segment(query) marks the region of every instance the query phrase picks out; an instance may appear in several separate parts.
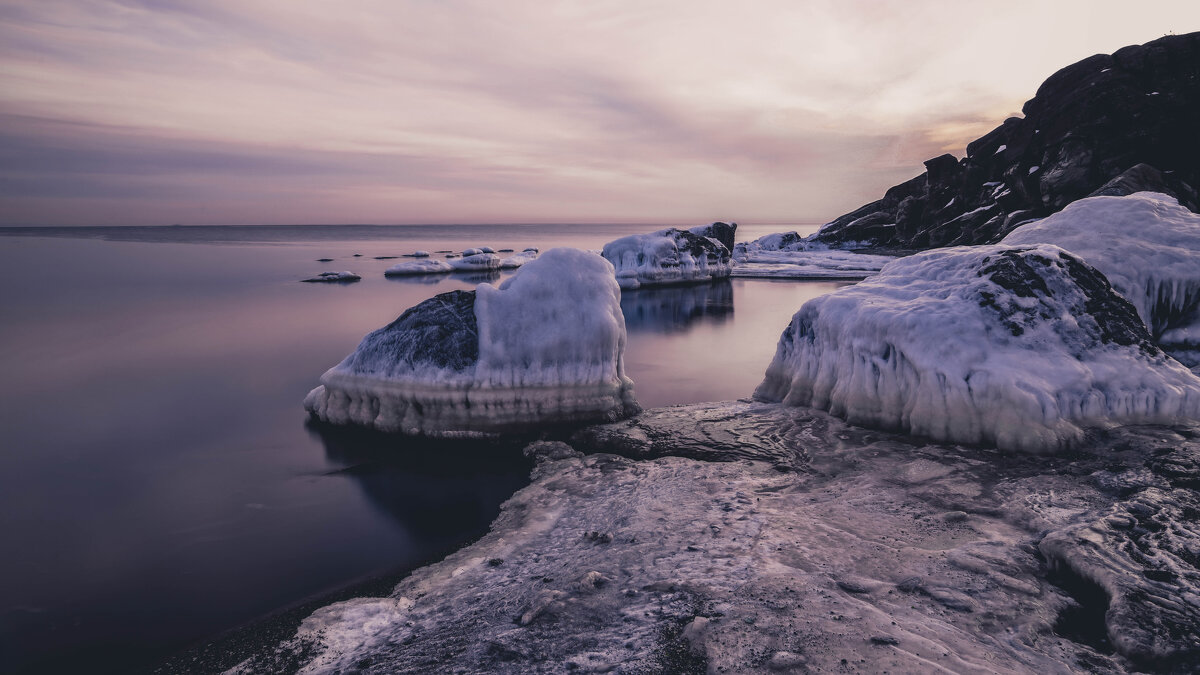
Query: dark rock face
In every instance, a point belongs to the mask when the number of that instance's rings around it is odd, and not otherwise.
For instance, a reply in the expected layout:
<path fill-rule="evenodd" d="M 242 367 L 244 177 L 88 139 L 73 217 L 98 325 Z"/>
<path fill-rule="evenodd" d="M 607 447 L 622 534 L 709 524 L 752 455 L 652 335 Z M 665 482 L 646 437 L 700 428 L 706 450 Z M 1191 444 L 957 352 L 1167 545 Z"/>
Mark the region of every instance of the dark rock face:
<path fill-rule="evenodd" d="M 1143 45 L 1126 47 L 1110 55 L 1095 55 L 1065 68 L 1048 78 L 1023 108 L 1024 117 L 1005 120 L 999 127 L 969 144 L 961 161 L 947 154 L 925 162 L 926 173 L 888 190 L 882 198 L 830 222 L 815 237 L 816 241 L 841 246 L 860 241 L 863 247 L 927 249 L 945 246 L 994 243 L 1024 221 L 1049 215 L 1078 199 L 1095 194 L 1125 194 L 1144 189 L 1167 192 L 1193 211 L 1200 209 L 1200 129 L 1194 121 L 1200 116 L 1200 33 L 1165 37 Z"/>
<path fill-rule="evenodd" d="M 689 229 L 690 233 L 704 237 L 710 237 L 717 240 L 725 246 L 728 251 L 732 252 L 734 248 L 737 224 L 735 223 L 727 223 L 718 221 L 706 226 L 701 226 Z"/>
<path fill-rule="evenodd" d="M 1018 298 L 1035 299 L 1037 304 L 1001 300 L 991 293 L 983 292 L 979 304 L 998 312 L 1001 323 L 1015 336 L 1020 336 L 1030 327 L 1046 322 L 1056 325 L 1061 321 L 1061 306 L 1055 302 L 1055 292 L 1048 287 L 1047 280 L 1055 275 L 1066 276 L 1078 291 L 1077 304 L 1070 309 L 1076 324 L 1069 329 L 1068 343 L 1077 346 L 1080 352 L 1107 344 L 1136 347 L 1149 357 L 1158 356 L 1162 352 L 1154 343 L 1132 304 L 1116 293 L 1103 275 L 1074 256 L 1064 253 L 1055 261 L 1033 250 L 1011 249 L 985 259 L 978 276 L 986 277 Z M 1059 292 L 1057 302 L 1071 301 L 1067 294 Z"/>
<path fill-rule="evenodd" d="M 450 291 L 436 296 L 411 307 L 392 323 L 366 336 L 357 351 L 350 357 L 353 361 L 349 364 L 353 372 L 364 374 L 374 373 L 381 363 L 395 367 L 428 365 L 462 371 L 473 367 L 478 359 L 478 330 L 474 309 L 475 291 Z"/>

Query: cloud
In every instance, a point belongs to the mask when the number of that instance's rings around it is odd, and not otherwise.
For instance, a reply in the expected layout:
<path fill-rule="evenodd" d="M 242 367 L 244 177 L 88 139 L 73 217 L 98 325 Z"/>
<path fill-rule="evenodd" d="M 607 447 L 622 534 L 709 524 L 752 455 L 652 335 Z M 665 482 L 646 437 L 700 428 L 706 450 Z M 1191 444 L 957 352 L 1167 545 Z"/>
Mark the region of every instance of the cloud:
<path fill-rule="evenodd" d="M 1084 3 L 981 5 L 974 3 L 791 2 L 764 0 L 740 8 L 723 2 L 592 2 L 361 0 L 337 4 L 283 0 L 43 0 L 37 3 L 0 2 L 0 222 L 11 224 L 106 222 L 393 222 L 604 221 L 689 222 L 720 218 L 799 221 L 830 218 L 877 197 L 885 188 L 920 172 L 922 159 L 961 147 L 1015 110 L 1052 71 L 1089 54 L 1151 39 L 1200 15 L 1191 3 L 1150 3 L 1134 16 Z"/>

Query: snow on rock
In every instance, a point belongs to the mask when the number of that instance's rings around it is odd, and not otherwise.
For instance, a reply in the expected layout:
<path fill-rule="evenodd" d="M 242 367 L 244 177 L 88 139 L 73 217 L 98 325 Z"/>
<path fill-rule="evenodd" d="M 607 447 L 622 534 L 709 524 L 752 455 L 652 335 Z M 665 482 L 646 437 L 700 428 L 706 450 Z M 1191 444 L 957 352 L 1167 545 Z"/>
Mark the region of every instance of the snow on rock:
<path fill-rule="evenodd" d="M 1140 192 L 1127 196 L 1099 196 L 1078 200 L 1054 215 L 1018 227 L 1003 240 L 1003 244 L 1019 245 L 1050 243 L 1076 254 L 1104 274 L 1115 289 L 1133 304 L 1154 338 L 1171 352 L 1180 352 L 1186 361 L 1188 352 L 1200 350 L 1200 259 L 1200 216 L 1181 206 L 1175 198 L 1161 193 Z"/>
<path fill-rule="evenodd" d="M 455 291 L 438 295 L 407 310 L 396 321 L 366 336 L 354 353 L 322 376 L 321 384 L 305 398 L 305 406 L 317 419 L 336 424 L 359 424 L 390 432 L 447 436 L 485 434 L 524 429 L 532 425 L 617 419 L 637 411 L 630 380 L 624 375 L 623 354 L 627 334 L 611 265 L 597 255 L 573 249 L 551 249 L 497 287 L 482 283 L 473 291 Z"/>
<path fill-rule="evenodd" d="M 499 269 L 513 269 L 518 268 L 538 257 L 538 252 L 535 248 L 534 250 L 527 249 L 521 252 L 500 260 Z"/>
<path fill-rule="evenodd" d="M 408 254 L 404 257 L 422 258 L 426 258 L 430 257 L 430 252 L 422 250 L 418 250 L 411 253 L 412 254 Z"/>
<path fill-rule="evenodd" d="M 623 289 L 637 288 L 646 285 L 658 285 L 701 282 L 729 276 L 731 259 L 729 249 L 716 238 L 674 228 L 669 228 L 649 234 L 625 236 L 604 245 L 601 255 L 615 266 L 617 281 Z"/>
<path fill-rule="evenodd" d="M 853 423 L 892 429 L 952 442 L 992 444 L 1003 449 L 1053 451 L 1070 446 L 1082 437 L 1082 426 L 1115 422 L 1167 422 L 1200 417 L 1200 378 L 1160 352 L 1130 304 L 1114 292 L 1101 274 L 1055 245 L 1018 248 L 998 246 L 962 247 L 926 252 L 890 263 L 874 278 L 805 303 L 784 332 L 755 398 L 826 409 Z"/>
<path fill-rule="evenodd" d="M 440 260 L 426 259 L 418 259 L 399 263 L 388 268 L 385 272 L 385 276 L 403 276 L 433 274 L 448 273 L 455 269 L 448 263 Z"/>
<path fill-rule="evenodd" d="M 448 263 L 454 271 L 461 271 L 468 272 L 492 270 L 499 269 L 501 265 L 501 261 L 499 257 L 492 253 L 483 252 L 471 254 L 464 253 L 463 258 L 452 259 Z"/>
<path fill-rule="evenodd" d="M 313 277 L 301 280 L 303 282 L 355 282 L 361 280 L 361 276 L 355 274 L 349 271 L 334 272 L 323 272 Z"/>

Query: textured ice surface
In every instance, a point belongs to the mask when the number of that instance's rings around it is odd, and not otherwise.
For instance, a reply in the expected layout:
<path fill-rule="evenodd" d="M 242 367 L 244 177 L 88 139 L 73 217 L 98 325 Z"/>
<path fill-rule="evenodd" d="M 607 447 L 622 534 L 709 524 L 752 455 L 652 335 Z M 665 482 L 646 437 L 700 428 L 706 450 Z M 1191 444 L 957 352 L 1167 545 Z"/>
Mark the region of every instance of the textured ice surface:
<path fill-rule="evenodd" d="M 538 252 L 535 248 L 534 250 L 527 249 L 508 257 L 501 259 L 499 267 L 502 269 L 513 269 L 518 268 L 538 257 Z"/>
<path fill-rule="evenodd" d="M 668 456 L 638 462 L 612 454 L 581 455 L 562 443 L 540 443 L 528 449 L 540 459 L 530 486 L 514 494 L 483 539 L 402 581 L 388 598 L 359 598 L 320 609 L 305 621 L 295 638 L 266 648 L 239 667 L 242 672 L 271 672 L 274 664 L 301 661 L 305 672 L 546 673 L 570 670 L 631 673 L 784 672 L 1124 673 L 1140 668 L 1189 673 L 1199 665 L 1196 558 L 1200 538 L 1184 486 L 1200 480 L 1198 427 L 1129 427 L 1092 437 L 1093 454 L 1042 457 L 919 443 L 908 437 L 856 428 L 817 410 L 734 401 L 654 410 L 634 419 L 583 431 L 570 441 L 576 449 Z M 1084 578 L 1106 579 L 1120 597 L 1078 590 Z"/>
<path fill-rule="evenodd" d="M 361 280 L 361 277 L 349 271 L 334 272 L 323 272 L 313 277 L 301 280 L 304 282 L 353 282 Z"/>
<path fill-rule="evenodd" d="M 500 258 L 493 253 L 482 252 L 470 254 L 464 252 L 463 257 L 449 260 L 448 263 L 455 271 L 472 272 L 499 269 L 501 265 Z"/>
<path fill-rule="evenodd" d="M 409 309 L 393 323 L 366 336 L 356 351 L 321 377 L 322 385 L 306 396 L 305 407 L 318 419 L 337 424 L 359 424 L 382 430 L 416 434 L 449 435 L 498 432 L 526 428 L 531 425 L 617 419 L 636 410 L 631 381 L 625 376 L 622 359 L 626 336 L 618 289 L 609 264 L 597 255 L 573 249 L 551 249 L 500 285 L 480 284 L 474 292 L 446 292 Z"/>
<path fill-rule="evenodd" d="M 1179 351 L 1187 362 L 1187 352 L 1200 350 L 1200 216 L 1181 206 L 1174 197 L 1159 193 L 1142 192 L 1126 196 L 1101 196 L 1077 200 L 1055 215 L 1020 226 L 1001 242 L 1014 245 L 1048 243 L 1057 245 L 1076 254 L 1104 274 L 1116 290 L 1133 303 L 1154 338 L 1170 351 Z"/>
<path fill-rule="evenodd" d="M 765 250 L 743 253 L 736 261 L 731 272 L 732 277 L 755 278 L 838 279 L 864 279 L 878 272 L 882 267 L 895 259 L 891 256 L 860 254 L 838 250 L 818 250 L 791 251 Z"/>
<path fill-rule="evenodd" d="M 989 246 L 941 249 L 899 259 L 868 280 L 805 303 L 784 332 L 755 398 L 825 409 L 856 424 L 901 430 L 945 441 L 990 444 L 1006 449 L 1053 451 L 1068 447 L 1082 437 L 1082 425 L 1164 421 L 1200 417 L 1200 378 L 1160 351 L 1129 303 L 1115 293 L 1098 272 L 1052 244 L 1024 248 Z"/>
<path fill-rule="evenodd" d="M 424 258 L 401 262 L 388 268 L 385 272 L 385 276 L 401 276 L 448 273 L 455 270 L 449 263 L 439 260 Z"/>
<path fill-rule="evenodd" d="M 728 248 L 716 238 L 697 234 L 690 231 L 669 228 L 649 234 L 627 236 L 610 242 L 603 247 L 602 256 L 613 264 L 618 282 L 623 289 L 631 289 L 646 285 L 654 285 L 701 282 L 729 276 L 731 258 Z"/>

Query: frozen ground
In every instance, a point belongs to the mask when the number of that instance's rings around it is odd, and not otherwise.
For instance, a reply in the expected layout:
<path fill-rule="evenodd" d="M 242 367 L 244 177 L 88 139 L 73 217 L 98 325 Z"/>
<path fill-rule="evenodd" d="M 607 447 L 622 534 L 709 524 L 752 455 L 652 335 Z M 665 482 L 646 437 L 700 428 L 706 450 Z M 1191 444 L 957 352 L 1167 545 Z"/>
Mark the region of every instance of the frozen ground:
<path fill-rule="evenodd" d="M 562 443 L 542 443 L 530 449 L 540 456 L 532 484 L 513 495 L 485 538 L 401 582 L 390 597 L 357 599 L 322 608 L 307 619 L 294 639 L 267 646 L 237 669 L 241 672 L 292 670 L 351 673 L 700 672 L 1126 672 L 1144 668 L 1188 673 L 1200 664 L 1200 583 L 1196 485 L 1200 484 L 1200 426 L 1129 427 L 1089 436 L 1086 453 L 1049 457 L 1005 455 L 981 448 L 924 444 L 908 437 L 854 428 L 822 412 L 745 401 L 657 409 L 625 422 L 589 428 L 572 438 L 574 448 L 601 453 L 584 456 Z"/>

